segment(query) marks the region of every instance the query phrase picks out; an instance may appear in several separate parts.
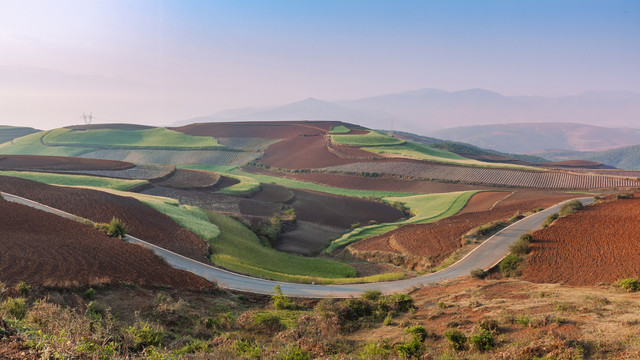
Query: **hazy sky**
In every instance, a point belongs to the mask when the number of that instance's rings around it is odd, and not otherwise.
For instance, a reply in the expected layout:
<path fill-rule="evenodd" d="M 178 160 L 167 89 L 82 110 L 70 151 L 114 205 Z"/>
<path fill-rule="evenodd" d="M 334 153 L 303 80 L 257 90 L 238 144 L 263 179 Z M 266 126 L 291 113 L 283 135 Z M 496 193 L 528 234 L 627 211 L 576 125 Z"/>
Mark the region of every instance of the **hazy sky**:
<path fill-rule="evenodd" d="M 0 0 L 0 123 L 48 128 L 77 123 L 82 111 L 91 111 L 104 122 L 168 123 L 233 107 L 277 105 L 312 97 L 328 100 L 351 99 L 428 87 L 449 90 L 483 88 L 509 95 L 534 95 L 551 96 L 572 95 L 591 90 L 640 90 L 640 1 L 484 0 L 417 0 L 413 1 L 339 0 L 171 1 L 133 0 Z"/>

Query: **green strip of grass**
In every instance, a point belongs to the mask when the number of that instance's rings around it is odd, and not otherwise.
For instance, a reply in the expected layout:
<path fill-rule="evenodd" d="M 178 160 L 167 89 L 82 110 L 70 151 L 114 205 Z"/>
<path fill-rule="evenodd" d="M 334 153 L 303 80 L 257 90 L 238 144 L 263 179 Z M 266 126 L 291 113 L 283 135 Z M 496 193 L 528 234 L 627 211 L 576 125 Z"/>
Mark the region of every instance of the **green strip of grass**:
<path fill-rule="evenodd" d="M 336 144 L 340 145 L 359 146 L 374 146 L 397 145 L 402 144 L 405 142 L 390 135 L 381 133 L 375 131 L 371 131 L 367 134 L 349 135 L 332 135 L 332 141 Z"/>
<path fill-rule="evenodd" d="M 146 180 L 132 180 L 80 175 L 57 174 L 51 173 L 32 172 L 20 171 L 0 171 L 0 175 L 16 177 L 53 185 L 74 186 L 87 186 L 111 189 L 125 191 L 138 186 L 148 183 Z"/>
<path fill-rule="evenodd" d="M 152 128 L 154 129 L 136 130 L 98 129 L 90 130 L 55 129 L 46 134 L 43 138 L 44 145 L 64 145 L 106 148 L 163 148 L 186 149 L 196 149 L 219 148 L 221 146 L 214 137 L 198 136 L 193 136 L 164 128 Z"/>
<path fill-rule="evenodd" d="M 403 225 L 412 224 L 420 224 L 433 222 L 453 215 L 457 213 L 464 207 L 471 197 L 480 191 L 465 191 L 449 193 L 437 194 L 417 195 L 405 197 L 389 197 L 382 199 L 390 203 L 398 201 L 403 203 L 411 210 L 414 215 L 413 217 L 404 221 L 393 223 L 387 223 L 367 226 L 358 228 L 333 241 L 325 251 L 328 253 L 362 239 L 383 234 L 393 230 Z"/>
<path fill-rule="evenodd" d="M 333 126 L 331 130 L 327 132 L 330 134 L 346 134 L 351 132 L 351 129 L 350 129 L 343 125 L 338 125 L 340 126 Z"/>
<path fill-rule="evenodd" d="M 62 156 L 76 156 L 95 150 L 94 148 L 76 147 L 66 147 L 62 146 L 56 147 L 51 147 L 43 145 L 40 140 L 48 131 L 42 131 L 14 139 L 1 145 L 0 146 L 0 154 L 11 155 L 39 155 Z"/>
<path fill-rule="evenodd" d="M 367 198 L 371 197 L 380 198 L 392 196 L 407 196 L 416 195 L 416 193 L 393 192 L 385 191 L 360 190 L 332 187 L 309 182 L 277 177 L 266 175 L 255 174 L 244 172 L 240 170 L 235 170 L 231 173 L 248 177 L 250 177 L 262 183 L 272 183 L 284 186 L 290 188 L 316 191 L 330 194 L 355 197 L 363 198 Z"/>
<path fill-rule="evenodd" d="M 309 282 L 325 278 L 329 279 L 352 278 L 356 276 L 356 270 L 352 267 L 338 262 L 323 259 L 302 257 L 280 252 L 261 245 L 256 235 L 244 225 L 228 216 L 213 212 L 207 212 L 210 220 L 220 228 L 221 233 L 217 240 L 210 243 L 213 255 L 210 257 L 213 263 L 231 270 L 258 277 L 283 281 L 304 282 Z"/>

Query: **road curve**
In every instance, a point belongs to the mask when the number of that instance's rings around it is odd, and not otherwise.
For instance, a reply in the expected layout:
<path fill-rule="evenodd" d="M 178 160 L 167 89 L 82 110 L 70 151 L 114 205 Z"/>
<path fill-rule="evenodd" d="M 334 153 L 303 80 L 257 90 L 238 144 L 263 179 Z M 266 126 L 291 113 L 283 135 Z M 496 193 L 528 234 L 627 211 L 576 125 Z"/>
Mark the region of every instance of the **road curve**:
<path fill-rule="evenodd" d="M 529 216 L 515 223 L 500 231 L 482 243 L 462 259 L 450 266 L 440 271 L 408 279 L 386 282 L 345 285 L 318 285 L 291 283 L 261 279 L 235 273 L 196 261 L 128 235 L 124 238 L 128 242 L 144 246 L 162 258 L 172 267 L 185 270 L 215 282 L 222 288 L 260 294 L 271 294 L 275 285 L 280 285 L 283 293 L 287 295 L 296 297 L 317 298 L 329 297 L 342 298 L 360 295 L 363 291 L 372 289 L 379 290 L 383 293 L 407 292 L 414 288 L 446 280 L 451 280 L 467 275 L 474 269 L 487 269 L 498 263 L 508 252 L 510 246 L 523 234 L 537 230 L 548 215 L 557 212 L 562 205 L 571 199 Z M 5 200 L 19 203 L 75 220 L 82 220 L 82 218 L 48 206 L 11 194 L 0 192 Z M 591 204 L 594 200 L 590 197 L 577 199 L 584 204 Z"/>

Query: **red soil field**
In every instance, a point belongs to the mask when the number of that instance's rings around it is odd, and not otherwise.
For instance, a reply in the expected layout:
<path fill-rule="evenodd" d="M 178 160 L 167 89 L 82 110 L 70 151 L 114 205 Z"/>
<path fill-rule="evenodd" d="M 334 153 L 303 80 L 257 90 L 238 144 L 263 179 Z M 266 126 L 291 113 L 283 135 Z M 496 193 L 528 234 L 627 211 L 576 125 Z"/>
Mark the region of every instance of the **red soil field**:
<path fill-rule="evenodd" d="M 156 183 L 157 185 L 171 187 L 187 189 L 194 188 L 204 188 L 211 187 L 217 184 L 221 177 L 216 173 L 208 171 L 184 169 L 176 169 L 171 176 Z"/>
<path fill-rule="evenodd" d="M 261 162 L 267 165 L 274 167 L 292 169 L 301 169 L 318 168 L 350 164 L 361 161 L 361 160 L 346 158 L 341 157 L 329 151 L 326 141 L 322 135 L 316 136 L 297 136 L 289 138 L 269 146 L 263 156 Z M 368 156 L 374 155 L 355 148 L 347 151 L 356 151 L 369 154 Z"/>
<path fill-rule="evenodd" d="M 404 226 L 385 234 L 362 240 L 347 247 L 361 253 L 359 257 L 367 257 L 369 253 L 378 252 L 394 254 L 403 254 L 423 259 L 421 263 L 415 263 L 414 269 L 423 270 L 440 263 L 451 254 L 463 246 L 462 236 L 474 228 L 487 223 L 508 218 L 518 211 L 525 212 L 541 207 L 545 208 L 560 202 L 564 200 L 577 197 L 576 194 L 557 193 L 544 191 L 528 190 L 521 190 L 514 193 L 498 203 L 490 210 L 463 213 L 429 224 L 410 225 Z M 483 206 L 487 206 L 486 195 L 482 195 L 484 199 L 476 200 L 481 203 L 486 202 Z M 474 201 L 471 206 L 478 206 Z"/>
<path fill-rule="evenodd" d="M 640 197 L 596 204 L 588 206 L 574 214 L 559 219 L 552 225 L 533 234 L 534 239 L 523 276 L 525 280 L 534 282 L 561 283 L 572 285 L 593 285 L 604 282 L 608 283 L 615 282 L 621 279 L 640 276 L 640 237 Z"/>
<path fill-rule="evenodd" d="M 327 173 L 287 173 L 279 172 L 258 167 L 245 167 L 244 170 L 248 172 L 298 180 L 310 182 L 335 187 L 350 189 L 385 191 L 410 192 L 419 193 L 440 193 L 460 191 L 495 189 L 491 187 L 430 181 L 418 180 L 405 180 L 394 177 L 390 175 L 382 175 L 378 177 L 366 177 L 358 175 Z"/>
<path fill-rule="evenodd" d="M 12 194 L 27 198 L 96 222 L 109 222 L 114 216 L 125 222 L 129 234 L 151 243 L 196 260 L 206 262 L 207 260 L 208 244 L 203 240 L 191 232 L 181 227 L 167 216 L 156 211 L 133 198 L 122 197 L 94 190 L 59 187 L 22 179 L 0 176 L 0 190 Z"/>
<path fill-rule="evenodd" d="M 0 155 L 0 170 L 55 170 L 59 171 L 68 170 L 123 170 L 133 168 L 135 165 L 131 163 L 118 161 L 94 159 L 75 157 L 47 156 L 27 155 Z"/>
<path fill-rule="evenodd" d="M 512 195 L 512 192 L 492 192 L 484 192 L 476 194 L 470 199 L 462 210 L 458 214 L 470 213 L 484 211 L 489 210 L 507 197 Z"/>
<path fill-rule="evenodd" d="M 212 284 L 204 279 L 185 271 L 171 268 L 146 249 L 127 243 L 122 240 L 111 238 L 87 225 L 41 211 L 22 205 L 0 200 L 0 246 L 0 280 L 10 285 L 22 281 L 32 285 L 41 285 L 49 287 L 78 287 L 111 284 L 121 281 L 140 285 L 165 286 L 199 289 L 212 288 Z"/>
<path fill-rule="evenodd" d="M 198 123 L 170 129 L 195 136 L 226 137 L 245 137 L 275 139 L 283 139 L 304 134 L 309 135 L 314 134 L 321 135 L 330 130 L 334 126 L 344 124 L 340 122 L 286 121 L 279 122 L 268 122 L 242 122 Z"/>

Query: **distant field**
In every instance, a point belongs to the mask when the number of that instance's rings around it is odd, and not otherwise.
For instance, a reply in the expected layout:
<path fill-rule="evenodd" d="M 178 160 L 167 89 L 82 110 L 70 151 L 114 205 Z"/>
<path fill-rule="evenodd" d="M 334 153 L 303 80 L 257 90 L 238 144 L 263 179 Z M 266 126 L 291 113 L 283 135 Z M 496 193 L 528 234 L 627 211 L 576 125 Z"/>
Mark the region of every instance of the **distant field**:
<path fill-rule="evenodd" d="M 171 130 L 164 128 L 152 128 L 154 129 L 134 130 L 102 129 L 90 130 L 56 129 L 49 132 L 42 138 L 45 145 L 56 146 L 78 146 L 104 148 L 161 148 L 194 149 L 216 148 L 221 146 L 215 138 L 211 137 L 193 136 Z"/>
<path fill-rule="evenodd" d="M 209 219 L 221 229 L 221 235 L 211 245 L 213 254 L 211 258 L 213 263 L 231 270 L 263 278 L 268 278 L 282 281 L 305 282 L 310 282 L 317 278 L 349 278 L 357 276 L 353 267 L 337 262 L 323 259 L 309 258 L 283 253 L 261 245 L 256 235 L 244 225 L 228 216 L 212 212 L 208 212 Z"/>
<path fill-rule="evenodd" d="M 62 156 L 78 156 L 84 153 L 95 150 L 91 148 L 75 147 L 66 147 L 62 146 L 56 147 L 52 147 L 46 146 L 41 143 L 41 137 L 47 133 L 47 131 L 43 131 L 24 136 L 5 143 L 0 145 L 0 154 L 15 155 L 39 155 Z"/>
<path fill-rule="evenodd" d="M 405 197 L 387 197 L 383 199 L 388 203 L 401 202 L 410 209 L 414 216 L 404 221 L 393 223 L 386 223 L 361 227 L 354 230 L 333 241 L 325 251 L 330 252 L 359 240 L 370 237 L 383 234 L 393 230 L 403 225 L 412 224 L 429 223 L 454 215 L 460 211 L 474 194 L 478 193 L 478 191 L 465 191 L 461 192 L 457 192 L 438 194 L 417 195 Z"/>
<path fill-rule="evenodd" d="M 180 165 L 179 168 L 199 170 L 203 170 L 221 173 L 225 173 L 226 176 L 239 180 L 239 183 L 226 187 L 217 191 L 217 193 L 233 195 L 238 195 L 249 194 L 261 188 L 259 182 L 251 177 L 245 175 L 242 171 L 241 174 L 231 173 L 231 170 L 235 169 L 235 166 L 215 166 L 199 164 L 190 164 L 188 165 Z"/>
<path fill-rule="evenodd" d="M 0 171 L 0 175 L 16 177 L 35 181 L 52 185 L 75 186 L 86 186 L 111 189 L 125 191 L 138 186 L 149 182 L 145 180 L 131 180 L 92 176 L 82 175 L 73 175 L 35 172 L 11 171 Z"/>
<path fill-rule="evenodd" d="M 327 132 L 330 134 L 346 134 L 352 131 L 350 129 L 343 125 L 338 125 L 340 126 L 333 126 L 331 130 Z"/>
<path fill-rule="evenodd" d="M 0 126 L 0 144 L 10 141 L 16 138 L 22 137 L 30 134 L 39 132 L 39 130 L 27 127 L 2 126 Z"/>
<path fill-rule="evenodd" d="M 387 134 L 383 134 L 375 131 L 370 131 L 369 133 L 360 135 L 332 135 L 332 141 L 336 144 L 340 145 L 355 146 L 376 146 L 395 145 L 402 144 L 405 142 Z"/>

